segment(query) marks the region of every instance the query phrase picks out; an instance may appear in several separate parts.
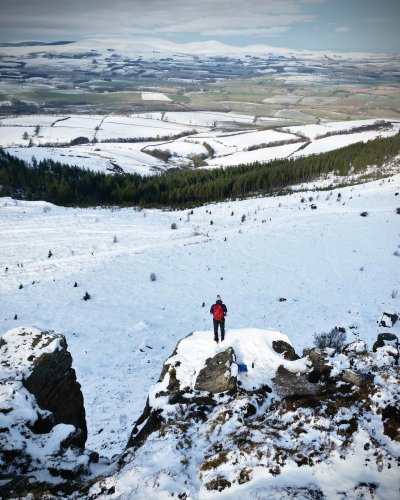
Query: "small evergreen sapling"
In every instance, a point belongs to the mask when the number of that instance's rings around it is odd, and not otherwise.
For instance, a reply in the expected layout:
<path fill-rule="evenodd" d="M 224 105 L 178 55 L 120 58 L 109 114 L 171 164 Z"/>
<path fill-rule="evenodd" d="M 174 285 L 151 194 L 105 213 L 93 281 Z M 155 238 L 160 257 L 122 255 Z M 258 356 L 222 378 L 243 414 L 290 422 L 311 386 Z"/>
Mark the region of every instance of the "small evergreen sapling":
<path fill-rule="evenodd" d="M 83 297 L 84 298 L 82 299 L 86 301 L 91 299 L 91 295 L 86 291 Z"/>

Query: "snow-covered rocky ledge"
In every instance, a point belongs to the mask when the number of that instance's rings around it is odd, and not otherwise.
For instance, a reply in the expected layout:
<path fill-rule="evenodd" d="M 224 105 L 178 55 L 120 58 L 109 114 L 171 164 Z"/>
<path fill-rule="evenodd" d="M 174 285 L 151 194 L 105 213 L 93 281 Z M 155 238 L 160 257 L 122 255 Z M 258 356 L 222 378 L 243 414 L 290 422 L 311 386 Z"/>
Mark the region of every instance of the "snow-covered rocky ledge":
<path fill-rule="evenodd" d="M 97 482 L 89 491 L 89 498 L 165 498 L 172 496 L 183 499 L 212 498 L 298 498 L 396 498 L 399 491 L 399 460 L 400 454 L 398 372 L 399 347 L 396 335 L 383 333 L 369 353 L 363 341 L 352 342 L 338 354 L 332 350 L 306 349 L 300 358 L 285 335 L 275 331 L 251 329 L 228 330 L 225 342 L 218 345 L 212 342 L 212 332 L 194 332 L 179 342 L 173 354 L 165 362 L 159 381 L 151 388 L 144 412 L 135 425 L 125 451 L 106 479 Z"/>
<path fill-rule="evenodd" d="M 89 462 L 89 455 L 83 452 L 87 436 L 85 413 L 81 389 L 72 366 L 72 359 L 64 336 L 53 332 L 21 327 L 10 330 L 0 338 L 0 496 L 12 496 L 15 487 L 19 492 L 37 488 L 44 484 L 60 483 L 78 476 L 84 472 Z"/>
<path fill-rule="evenodd" d="M 399 343 L 396 335 L 382 331 L 370 352 L 363 341 L 358 340 L 340 349 L 305 349 L 299 357 L 287 336 L 277 331 L 253 329 L 228 330 L 224 343 L 214 344 L 211 331 L 197 331 L 182 339 L 164 365 L 158 382 L 150 388 L 148 400 L 142 415 L 135 424 L 125 449 L 114 463 L 90 464 L 99 458 L 97 453 L 85 451 L 86 427 L 82 395 L 73 370 L 65 339 L 62 335 L 33 328 L 16 328 L 6 333 L 0 340 L 1 367 L 0 418 L 0 494 L 5 498 L 21 498 L 28 494 L 53 498 L 112 498 L 157 499 L 173 497 L 182 499 L 233 498 L 398 498 L 400 445 L 399 372 Z M 385 318 L 385 328 L 392 327 Z"/>

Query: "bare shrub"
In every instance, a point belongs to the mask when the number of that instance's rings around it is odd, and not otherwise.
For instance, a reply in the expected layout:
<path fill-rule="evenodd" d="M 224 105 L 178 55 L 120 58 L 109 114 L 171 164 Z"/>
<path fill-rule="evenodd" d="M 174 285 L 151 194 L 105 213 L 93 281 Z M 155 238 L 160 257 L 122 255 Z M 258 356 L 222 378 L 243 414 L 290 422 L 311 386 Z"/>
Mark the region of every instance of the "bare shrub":
<path fill-rule="evenodd" d="M 156 275 L 153 271 L 150 275 L 150 281 L 156 281 L 157 277 L 156 279 Z"/>
<path fill-rule="evenodd" d="M 176 230 L 178 227 L 176 223 L 172 223 L 171 225 L 171 229 L 174 230 Z"/>
<path fill-rule="evenodd" d="M 316 333 L 314 336 L 314 344 L 318 349 L 333 348 L 337 352 L 342 348 L 346 340 L 346 333 L 344 328 L 335 327 L 328 333 L 323 332 L 321 333 Z"/>

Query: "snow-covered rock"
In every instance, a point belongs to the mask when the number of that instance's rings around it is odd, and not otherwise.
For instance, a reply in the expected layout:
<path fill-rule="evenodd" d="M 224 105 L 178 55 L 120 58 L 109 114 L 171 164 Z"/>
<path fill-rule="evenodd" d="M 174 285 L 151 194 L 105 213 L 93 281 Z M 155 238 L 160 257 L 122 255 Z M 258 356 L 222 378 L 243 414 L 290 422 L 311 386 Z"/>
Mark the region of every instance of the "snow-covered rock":
<path fill-rule="evenodd" d="M 56 482 L 71 478 L 82 473 L 88 464 L 88 456 L 82 452 L 87 436 L 85 413 L 82 393 L 73 368 L 71 356 L 67 349 L 67 343 L 63 335 L 34 328 L 21 328 L 10 329 L 0 340 L 0 472 L 2 480 L 0 492 L 27 489 L 29 484 Z"/>
<path fill-rule="evenodd" d="M 284 342 L 291 346 L 287 337 L 275 331 L 248 329 L 228 330 L 224 346 L 215 346 L 209 332 L 195 332 L 179 342 L 172 356 L 166 360 L 160 379 L 151 389 L 145 411 L 137 423 L 125 451 L 108 477 L 104 477 L 94 484 L 89 491 L 90 498 L 166 498 L 172 496 L 185 499 L 228 498 L 396 498 L 399 490 L 399 460 L 400 455 L 398 369 L 394 366 L 389 352 L 380 347 L 376 353 L 367 351 L 364 342 L 352 342 L 340 352 L 309 350 L 306 357 L 292 361 L 285 359 Z M 247 366 L 247 371 L 233 371 L 237 381 L 236 389 L 218 393 L 196 390 L 197 377 L 211 360 L 223 360 L 224 364 L 234 366 L 231 356 L 235 355 L 236 363 Z M 292 385 L 299 385 L 298 378 L 317 389 L 313 391 L 281 393 L 278 379 L 283 370 L 291 379 Z M 325 377 L 313 382 L 306 378 L 318 367 L 326 370 Z M 279 354 L 271 347 L 280 343 Z"/>

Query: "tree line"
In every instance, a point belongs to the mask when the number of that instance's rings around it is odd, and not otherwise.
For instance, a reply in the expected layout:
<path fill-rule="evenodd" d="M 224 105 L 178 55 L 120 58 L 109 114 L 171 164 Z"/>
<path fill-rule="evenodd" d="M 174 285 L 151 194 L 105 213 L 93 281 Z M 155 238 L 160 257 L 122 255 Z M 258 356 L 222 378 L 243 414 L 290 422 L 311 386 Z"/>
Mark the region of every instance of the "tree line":
<path fill-rule="evenodd" d="M 138 174 L 123 174 L 117 173 L 112 175 L 63 164 L 48 159 L 38 162 L 34 158 L 31 165 L 0 150 L 0 196 L 10 196 L 17 199 L 42 200 L 65 206 L 88 206 L 107 205 L 182 208 L 214 202 L 282 191 L 296 184 L 313 181 L 330 173 L 343 176 L 364 171 L 369 165 L 381 166 L 391 161 L 400 151 L 400 133 L 388 138 L 379 138 L 365 143 L 361 142 L 326 153 L 293 159 L 276 160 L 269 163 L 260 163 L 208 170 L 200 170 L 174 171 L 152 176 L 142 176 Z"/>

